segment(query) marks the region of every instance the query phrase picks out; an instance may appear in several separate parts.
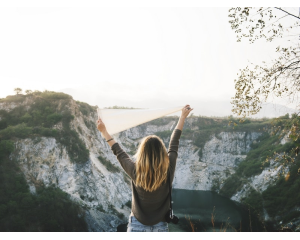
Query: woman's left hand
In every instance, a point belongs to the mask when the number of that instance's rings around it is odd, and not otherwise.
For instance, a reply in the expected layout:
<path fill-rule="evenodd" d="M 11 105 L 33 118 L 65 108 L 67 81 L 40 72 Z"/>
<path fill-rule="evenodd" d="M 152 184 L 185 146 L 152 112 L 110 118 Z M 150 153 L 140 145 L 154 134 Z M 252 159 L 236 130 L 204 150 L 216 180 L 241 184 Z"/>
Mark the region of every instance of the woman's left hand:
<path fill-rule="evenodd" d="M 97 121 L 97 128 L 101 133 L 102 131 L 102 133 L 106 131 L 106 127 L 102 120 L 101 119 L 100 117 Z"/>

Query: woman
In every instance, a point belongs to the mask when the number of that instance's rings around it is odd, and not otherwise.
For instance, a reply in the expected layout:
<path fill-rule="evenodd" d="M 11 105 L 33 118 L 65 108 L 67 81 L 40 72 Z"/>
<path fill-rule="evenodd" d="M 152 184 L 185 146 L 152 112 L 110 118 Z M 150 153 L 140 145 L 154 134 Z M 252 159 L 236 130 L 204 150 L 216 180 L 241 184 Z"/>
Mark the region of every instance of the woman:
<path fill-rule="evenodd" d="M 174 130 L 171 137 L 168 152 L 166 149 L 162 140 L 158 137 L 154 135 L 147 136 L 141 141 L 136 154 L 136 161 L 134 162 L 120 146 L 109 134 L 106 129 L 105 125 L 101 119 L 98 119 L 97 124 L 97 128 L 102 134 L 110 146 L 124 170 L 131 177 L 132 197 L 132 208 L 127 230 L 129 232 L 142 231 L 168 231 L 168 225 L 165 219 L 165 215 L 169 210 L 170 206 L 168 177 L 170 173 L 171 184 L 174 177 L 179 141 L 185 120 L 191 111 L 190 105 L 186 105 L 183 109 L 177 125 Z"/>

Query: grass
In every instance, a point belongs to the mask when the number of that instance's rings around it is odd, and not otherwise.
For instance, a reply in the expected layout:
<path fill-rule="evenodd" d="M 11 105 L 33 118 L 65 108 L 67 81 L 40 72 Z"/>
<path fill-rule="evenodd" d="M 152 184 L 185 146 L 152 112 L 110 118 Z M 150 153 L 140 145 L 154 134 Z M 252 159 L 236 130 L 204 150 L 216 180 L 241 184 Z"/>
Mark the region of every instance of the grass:
<path fill-rule="evenodd" d="M 218 220 L 218 212 L 214 206 L 210 216 L 210 222 L 204 222 L 199 219 L 198 220 L 192 219 L 189 215 L 182 219 L 186 224 L 187 228 L 186 227 L 187 231 L 192 232 L 246 232 L 269 231 L 273 232 L 275 229 L 271 226 L 266 226 L 264 222 L 259 222 L 256 214 L 251 212 L 250 208 L 244 213 L 248 215 L 248 219 L 241 219 L 238 224 L 232 224 L 230 217 L 227 217 L 226 221 L 222 221 Z M 183 227 L 185 223 L 181 223 Z"/>

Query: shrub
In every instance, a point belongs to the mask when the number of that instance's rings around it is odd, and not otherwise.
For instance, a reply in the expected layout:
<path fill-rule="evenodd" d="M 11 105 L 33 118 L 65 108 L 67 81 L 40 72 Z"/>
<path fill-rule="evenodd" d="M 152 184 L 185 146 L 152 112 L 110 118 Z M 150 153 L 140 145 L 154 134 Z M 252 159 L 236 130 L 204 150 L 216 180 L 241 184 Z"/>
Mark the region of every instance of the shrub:
<path fill-rule="evenodd" d="M 27 111 L 24 116 L 23 114 L 22 118 L 21 116 L 21 121 L 25 122 L 25 123 L 29 122 L 32 118 L 32 117 Z"/>
<path fill-rule="evenodd" d="M 75 102 L 79 105 L 79 109 L 83 115 L 87 116 L 91 114 L 89 113 L 95 112 L 97 108 L 95 105 L 95 107 L 91 106 L 88 104 L 83 102 L 77 101 Z"/>
<path fill-rule="evenodd" d="M 57 123 L 62 120 L 62 115 L 58 113 L 51 113 L 53 114 L 49 114 L 46 119 L 47 119 L 47 123 L 48 122 L 52 125 L 56 124 Z"/>
<path fill-rule="evenodd" d="M 233 196 L 232 195 L 241 189 L 244 184 L 241 180 L 239 176 L 236 174 L 234 174 L 226 180 L 223 186 L 220 190 L 220 194 L 221 194 L 229 198 Z"/>
<path fill-rule="evenodd" d="M 26 96 L 21 94 L 17 95 L 7 96 L 6 98 L 2 98 L 0 101 L 1 102 L 23 102 L 25 100 Z"/>
<path fill-rule="evenodd" d="M 124 204 L 128 207 L 131 208 L 132 204 L 131 200 L 129 200 Z"/>
<path fill-rule="evenodd" d="M 168 131 L 156 132 L 155 135 L 156 135 L 163 139 L 163 138 L 167 138 L 171 136 L 172 132 L 173 131 L 166 130 Z"/>
<path fill-rule="evenodd" d="M 261 194 L 253 189 L 252 189 L 249 195 L 243 202 L 243 203 L 248 205 L 249 206 L 258 213 L 262 212 L 263 208 L 263 201 Z"/>
<path fill-rule="evenodd" d="M 12 151 L 13 152 L 15 147 L 14 146 L 14 142 L 13 142 L 9 140 L 4 140 L 0 141 L 0 163 L 1 161 L 4 157 L 9 155 Z"/>
<path fill-rule="evenodd" d="M 100 203 L 96 208 L 97 210 L 101 212 L 105 212 L 105 211 L 102 205 Z"/>
<path fill-rule="evenodd" d="M 26 181 L 15 161 L 5 158 L 3 162 L 0 163 L 0 231 L 3 232 L 37 232 L 35 231 L 54 232 L 87 231 L 87 226 L 84 220 L 84 212 L 77 203 L 72 202 L 68 194 L 55 187 L 42 187 L 37 188 L 37 194 L 33 196 L 30 192 Z"/>
<path fill-rule="evenodd" d="M 5 129 L 1 130 L 0 133 L 0 138 L 3 139 L 9 139 L 13 137 L 25 138 L 31 135 L 32 131 L 32 129 L 31 127 L 27 127 L 26 124 L 22 123 L 15 126 L 10 126 Z"/>
<path fill-rule="evenodd" d="M 20 138 L 26 138 L 30 137 L 35 138 L 38 136 L 53 137 L 59 142 L 65 146 L 72 161 L 79 163 L 83 163 L 87 161 L 89 157 L 89 152 L 84 143 L 79 137 L 77 132 L 70 129 L 70 123 L 74 118 L 68 109 L 66 103 L 60 113 L 57 112 L 58 108 L 59 100 L 67 100 L 72 98 L 70 96 L 65 94 L 46 91 L 44 92 L 34 92 L 33 95 L 35 101 L 27 111 L 23 106 L 21 106 L 15 108 L 9 112 L 0 109 L 1 120 L 0 123 L 0 140 L 7 140 L 15 137 Z M 57 123 L 61 121 L 63 125 L 63 129 L 61 130 L 52 129 L 53 125 Z M 9 122 L 10 126 L 7 126 Z"/>
<path fill-rule="evenodd" d="M 57 99 L 55 100 L 62 99 L 72 99 L 72 96 L 69 95 L 61 92 L 56 92 L 44 90 L 46 91 L 42 92 L 39 94 L 42 98 L 47 99 L 53 99 L 51 100 Z"/>
<path fill-rule="evenodd" d="M 98 156 L 99 161 L 105 166 L 107 170 L 113 173 L 120 172 L 120 169 L 118 168 L 114 165 L 108 160 L 105 158 L 101 156 Z"/>
<path fill-rule="evenodd" d="M 270 186 L 264 191 L 262 195 L 264 200 L 264 206 L 270 216 L 273 217 L 287 214 L 286 215 L 284 221 L 292 220 L 293 214 L 290 215 L 289 213 L 294 207 L 299 205 L 300 199 L 300 191 L 299 193 L 300 185 L 300 181 L 298 169 L 300 169 L 300 160 L 298 155 L 297 160 L 296 164 L 295 164 L 290 167 L 289 178 L 281 177 L 274 186 Z"/>

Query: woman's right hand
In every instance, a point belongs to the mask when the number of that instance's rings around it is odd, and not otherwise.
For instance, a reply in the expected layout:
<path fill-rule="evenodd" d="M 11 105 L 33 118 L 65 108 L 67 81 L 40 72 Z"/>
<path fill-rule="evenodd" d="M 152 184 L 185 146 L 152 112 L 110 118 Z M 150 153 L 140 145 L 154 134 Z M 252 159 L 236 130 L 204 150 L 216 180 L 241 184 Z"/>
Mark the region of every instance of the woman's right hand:
<path fill-rule="evenodd" d="M 181 118 L 185 119 L 193 109 L 193 108 L 190 107 L 190 105 L 186 105 L 186 106 L 182 108 Z"/>
<path fill-rule="evenodd" d="M 101 118 L 100 117 L 97 121 L 97 129 L 102 133 L 106 131 L 106 127 Z"/>

